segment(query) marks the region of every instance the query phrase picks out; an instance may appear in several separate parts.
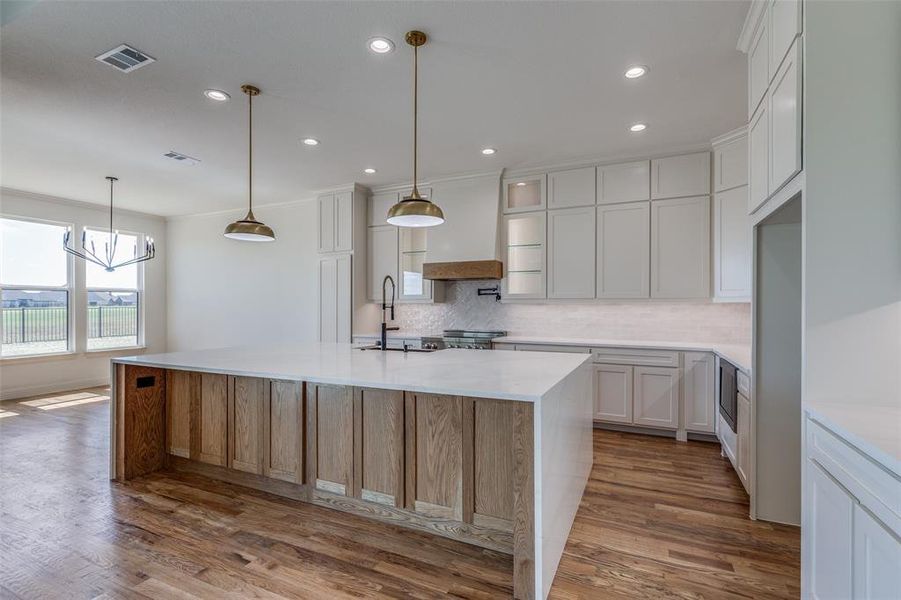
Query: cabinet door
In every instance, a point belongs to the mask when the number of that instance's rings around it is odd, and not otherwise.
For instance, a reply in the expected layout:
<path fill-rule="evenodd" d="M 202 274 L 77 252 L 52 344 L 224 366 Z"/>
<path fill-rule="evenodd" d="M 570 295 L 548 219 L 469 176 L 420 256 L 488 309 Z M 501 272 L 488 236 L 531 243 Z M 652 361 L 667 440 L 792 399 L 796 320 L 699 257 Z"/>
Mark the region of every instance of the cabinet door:
<path fill-rule="evenodd" d="M 380 302 L 382 297 L 382 284 L 385 276 L 390 275 L 394 281 L 398 283 L 398 228 L 391 225 L 368 228 L 368 249 L 367 260 L 368 298 L 372 301 Z M 387 293 L 390 294 L 390 286 Z"/>
<path fill-rule="evenodd" d="M 684 414 L 684 428 L 689 431 L 707 433 L 714 433 L 715 429 L 714 421 L 715 415 L 714 384 L 714 356 L 707 353 L 685 352 L 683 356 L 682 394 Z"/>
<path fill-rule="evenodd" d="M 678 429 L 679 383 L 679 369 L 672 368 L 636 366 L 634 370 L 633 424 L 670 429 Z"/>
<path fill-rule="evenodd" d="M 228 376 L 222 374 L 202 373 L 200 377 L 199 452 L 198 460 L 205 463 L 221 466 L 226 466 L 228 462 Z"/>
<path fill-rule="evenodd" d="M 337 286 L 336 295 L 336 341 L 343 343 L 350 343 L 352 338 L 352 258 L 349 254 L 336 257 Z"/>
<path fill-rule="evenodd" d="M 269 390 L 268 381 L 260 378 L 244 377 L 235 377 L 230 378 L 229 416 L 228 425 L 229 444 L 228 466 L 233 469 L 258 474 L 262 473 L 264 450 L 264 430 L 265 408 L 268 402 Z"/>
<path fill-rule="evenodd" d="M 318 251 L 321 253 L 335 251 L 336 211 L 335 207 L 336 199 L 335 194 L 330 194 L 318 197 Z"/>
<path fill-rule="evenodd" d="M 752 213 L 760 207 L 767 199 L 769 195 L 769 113 L 767 103 L 763 102 L 759 107 L 757 112 L 752 118 L 749 124 L 748 146 L 749 156 L 749 175 L 748 214 Z"/>
<path fill-rule="evenodd" d="M 547 204 L 549 209 L 564 208 L 595 205 L 596 201 L 596 171 L 594 167 L 589 167 L 548 173 L 548 200 Z"/>
<path fill-rule="evenodd" d="M 191 442 L 192 414 L 198 400 L 199 388 L 199 374 L 187 371 L 173 370 L 166 370 L 166 382 L 167 450 L 169 454 L 186 458 L 191 458 Z"/>
<path fill-rule="evenodd" d="M 595 376 L 595 399 L 594 420 L 631 424 L 633 419 L 633 366 L 597 364 L 594 366 Z"/>
<path fill-rule="evenodd" d="M 715 192 L 723 191 L 747 184 L 748 176 L 748 141 L 746 135 L 726 144 L 716 147 L 714 151 L 714 172 Z"/>
<path fill-rule="evenodd" d="M 709 196 L 656 201 L 651 202 L 651 298 L 706 298 L 710 296 L 709 273 L 710 269 L 709 212 Z"/>
<path fill-rule="evenodd" d="M 739 392 L 737 395 L 737 460 L 736 469 L 740 479 L 747 490 L 749 486 L 750 460 L 751 422 L 751 417 L 750 402 L 748 398 Z"/>
<path fill-rule="evenodd" d="M 458 397 L 406 392 L 405 396 L 406 482 L 405 504 L 407 509 L 429 516 L 463 521 L 463 427 L 462 398 Z"/>
<path fill-rule="evenodd" d="M 354 416 L 352 387 L 318 384 L 307 384 L 307 471 L 310 484 L 316 489 L 336 494 L 349 496 L 353 494 L 353 457 Z"/>
<path fill-rule="evenodd" d="M 770 15 L 770 24 L 769 37 L 771 41 L 769 73 L 776 73 L 789 50 L 796 37 L 801 31 L 801 0 L 774 0 L 769 9 Z"/>
<path fill-rule="evenodd" d="M 855 502 L 853 517 L 853 597 L 863 599 L 893 599 L 901 598 L 901 540 L 877 520 L 864 508 Z"/>
<path fill-rule="evenodd" d="M 545 246 L 546 238 L 546 211 L 519 215 L 509 215 L 504 218 L 504 224 L 506 251 L 505 295 L 509 297 L 530 298 L 546 298 L 545 266 L 546 262 Z"/>
<path fill-rule="evenodd" d="M 428 230 L 424 228 L 399 228 L 399 245 L 398 262 L 399 266 L 398 299 L 405 302 L 427 300 L 432 299 L 432 290 L 433 282 L 423 278 L 423 265 L 426 261 L 427 253 Z"/>
<path fill-rule="evenodd" d="M 800 40 L 796 41 L 775 77 L 771 86 L 769 107 L 770 115 L 770 167 L 769 196 L 801 170 L 801 79 L 800 75 L 801 47 Z"/>
<path fill-rule="evenodd" d="M 351 342 L 352 301 L 351 288 L 351 255 L 339 255 L 320 259 L 319 288 L 319 339 L 323 342 Z"/>
<path fill-rule="evenodd" d="M 343 192 L 335 196 L 335 226 L 334 247 L 335 251 L 349 251 L 353 250 L 353 192 Z"/>
<path fill-rule="evenodd" d="M 806 502 L 810 512 L 808 527 L 804 533 L 806 540 L 809 567 L 805 575 L 810 596 L 813 600 L 842 599 L 852 598 L 852 532 L 854 500 L 813 461 L 808 460 L 807 466 L 808 470 Z"/>
<path fill-rule="evenodd" d="M 383 226 L 387 225 L 387 215 L 389 210 L 398 200 L 399 196 L 397 192 L 384 192 L 370 195 L 368 202 L 368 226 Z"/>
<path fill-rule="evenodd" d="M 266 448 L 263 471 L 265 476 L 299 484 L 303 483 L 304 420 L 303 399 L 303 386 L 301 382 L 272 380 L 270 384 L 269 399 L 266 406 L 264 423 Z"/>
<path fill-rule="evenodd" d="M 354 388 L 354 496 L 367 501 L 403 508 L 404 504 L 404 397 L 402 391 L 361 388 Z"/>
<path fill-rule="evenodd" d="M 706 152 L 696 153 L 651 160 L 651 199 L 657 199 L 692 196 L 708 194 L 710 190 L 710 153 Z"/>
<path fill-rule="evenodd" d="M 634 162 L 602 166 L 597 168 L 597 199 L 599 204 L 612 204 L 626 202 L 650 200 L 650 161 L 645 160 Z"/>
<path fill-rule="evenodd" d="M 546 208 L 546 175 L 541 174 L 520 178 L 506 179 L 502 181 L 503 191 L 503 213 L 511 213 L 539 210 Z"/>
<path fill-rule="evenodd" d="M 474 481 L 472 495 L 472 521 L 475 525 L 512 532 L 514 512 L 514 467 L 515 441 L 514 428 L 517 406 L 516 402 L 487 399 L 463 399 L 463 411 L 471 411 L 471 415 L 464 415 L 464 429 L 468 420 L 472 426 L 472 476 Z"/>
<path fill-rule="evenodd" d="M 749 117 L 754 114 L 757 108 L 765 97 L 767 88 L 770 81 L 769 58 L 770 49 L 768 15 L 767 13 L 761 20 L 748 52 L 748 113 Z"/>
<path fill-rule="evenodd" d="M 650 203 L 646 202 L 599 206 L 597 210 L 597 287 L 596 294 L 598 298 L 648 298 L 650 291 Z"/>
<path fill-rule="evenodd" d="M 595 298 L 595 215 L 596 209 L 592 207 L 579 208 L 548 211 L 548 298 Z"/>
<path fill-rule="evenodd" d="M 749 299 L 751 294 L 751 223 L 747 210 L 747 185 L 715 194 L 714 206 L 714 296 L 723 299 Z"/>

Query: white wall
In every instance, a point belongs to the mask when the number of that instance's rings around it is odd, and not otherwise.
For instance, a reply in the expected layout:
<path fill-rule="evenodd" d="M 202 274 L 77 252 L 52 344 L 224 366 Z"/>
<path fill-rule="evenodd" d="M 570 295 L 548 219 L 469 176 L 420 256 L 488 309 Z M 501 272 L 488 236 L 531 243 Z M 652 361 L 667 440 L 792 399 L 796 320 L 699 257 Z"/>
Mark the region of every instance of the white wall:
<path fill-rule="evenodd" d="M 241 242 L 225 238 L 222 233 L 227 224 L 244 216 L 246 211 L 173 218 L 168 223 L 169 248 L 168 261 L 168 301 L 169 305 L 168 336 L 170 351 L 268 343 L 315 340 L 317 336 L 318 263 L 316 201 L 312 199 L 288 205 L 255 209 L 256 217 L 275 229 L 276 241 L 268 243 Z"/>
<path fill-rule="evenodd" d="M 112 356 L 136 354 L 135 349 L 105 352 L 86 352 L 85 343 L 86 319 L 86 299 L 83 294 L 75 293 L 71 301 L 70 313 L 76 330 L 74 353 L 58 356 L 40 358 L 34 357 L 0 359 L 0 398 L 7 399 L 109 384 L 109 361 Z M 156 258 L 144 264 L 144 283 L 143 309 L 146 352 L 162 352 L 166 350 L 166 272 L 167 250 L 166 223 L 161 217 L 117 210 L 115 214 L 115 226 L 125 231 L 141 232 L 154 237 L 157 250 Z M 0 193 L 0 213 L 6 216 L 20 216 L 73 224 L 77 232 L 84 226 L 108 228 L 109 211 L 102 206 L 2 189 Z M 84 289 L 85 277 L 84 261 L 75 258 L 73 274 L 76 292 Z"/>
<path fill-rule="evenodd" d="M 805 103 L 805 287 L 806 360 L 804 401 L 854 403 L 863 406 L 901 403 L 901 187 L 901 72 L 898 61 L 901 51 L 901 2 L 806 2 Z"/>

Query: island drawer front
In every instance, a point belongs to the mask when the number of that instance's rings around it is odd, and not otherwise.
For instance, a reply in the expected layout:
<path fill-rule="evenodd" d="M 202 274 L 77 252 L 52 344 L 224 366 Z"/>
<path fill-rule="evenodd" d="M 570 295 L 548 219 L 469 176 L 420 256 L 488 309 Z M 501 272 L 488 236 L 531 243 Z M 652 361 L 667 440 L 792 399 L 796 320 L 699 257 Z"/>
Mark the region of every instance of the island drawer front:
<path fill-rule="evenodd" d="M 561 352 L 570 353 L 580 353 L 587 354 L 591 351 L 588 347 L 550 344 L 516 344 L 515 348 L 519 351 Z"/>
<path fill-rule="evenodd" d="M 807 420 L 807 443 L 808 457 L 820 465 L 897 535 L 901 535 L 901 480 L 874 462 L 858 450 L 812 419 Z"/>
<path fill-rule="evenodd" d="M 676 351 L 656 350 L 625 348 L 592 348 L 593 359 L 595 363 L 616 364 L 640 366 L 665 367 L 680 367 L 680 353 Z"/>
<path fill-rule="evenodd" d="M 742 393 L 745 397 L 750 398 L 750 381 L 748 375 L 741 371 L 737 371 L 737 387 L 738 391 Z"/>

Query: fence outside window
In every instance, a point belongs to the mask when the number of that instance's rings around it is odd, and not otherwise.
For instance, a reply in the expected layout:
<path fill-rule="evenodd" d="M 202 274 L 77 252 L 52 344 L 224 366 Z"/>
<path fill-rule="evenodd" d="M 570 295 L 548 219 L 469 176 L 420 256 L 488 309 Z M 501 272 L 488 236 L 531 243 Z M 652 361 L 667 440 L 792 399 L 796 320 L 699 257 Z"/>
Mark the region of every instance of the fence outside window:
<path fill-rule="evenodd" d="M 3 333 L 2 344 L 12 344 L 67 340 L 68 334 L 67 308 L 63 306 L 57 307 L 4 307 L 2 311 Z M 96 305 L 87 307 L 87 326 L 89 338 L 137 336 L 138 305 L 115 306 Z"/>

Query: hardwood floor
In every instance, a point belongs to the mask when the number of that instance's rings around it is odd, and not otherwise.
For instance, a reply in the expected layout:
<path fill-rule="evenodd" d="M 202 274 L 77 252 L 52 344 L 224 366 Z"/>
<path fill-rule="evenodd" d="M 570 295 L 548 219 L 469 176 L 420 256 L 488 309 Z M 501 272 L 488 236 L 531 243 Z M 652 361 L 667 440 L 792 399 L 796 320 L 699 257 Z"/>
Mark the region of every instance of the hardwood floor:
<path fill-rule="evenodd" d="M 87 391 L 0 404 L 0 598 L 248 598 L 437 597 L 506 598 L 512 593 L 512 561 L 509 556 L 189 474 L 159 473 L 125 485 L 108 482 L 108 405 L 104 390 Z M 551 598 L 795 598 L 799 596 L 799 530 L 747 519 L 747 497 L 734 473 L 715 445 L 595 431 L 595 465 L 551 593 Z"/>

